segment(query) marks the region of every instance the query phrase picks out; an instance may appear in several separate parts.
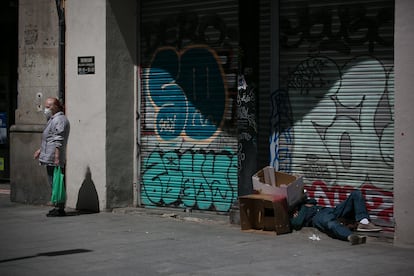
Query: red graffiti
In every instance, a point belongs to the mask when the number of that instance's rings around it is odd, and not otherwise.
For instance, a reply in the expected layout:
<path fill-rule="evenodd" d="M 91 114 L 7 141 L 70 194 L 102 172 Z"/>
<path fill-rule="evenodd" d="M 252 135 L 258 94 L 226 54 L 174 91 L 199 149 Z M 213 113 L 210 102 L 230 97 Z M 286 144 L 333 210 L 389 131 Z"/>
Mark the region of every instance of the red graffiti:
<path fill-rule="evenodd" d="M 371 184 L 364 184 L 358 189 L 360 189 L 366 201 L 366 207 L 371 216 L 382 221 L 389 223 L 393 221 L 393 192 L 383 190 Z M 319 180 L 313 182 L 311 186 L 306 186 L 308 197 L 315 198 L 320 206 L 332 207 L 345 200 L 349 193 L 358 188 L 351 186 L 328 186 L 324 181 Z"/>
<path fill-rule="evenodd" d="M 365 184 L 361 186 L 361 191 L 365 198 L 368 211 L 372 214 L 386 221 L 393 221 L 393 193 L 390 191 L 386 191 L 379 188 L 371 184 Z"/>

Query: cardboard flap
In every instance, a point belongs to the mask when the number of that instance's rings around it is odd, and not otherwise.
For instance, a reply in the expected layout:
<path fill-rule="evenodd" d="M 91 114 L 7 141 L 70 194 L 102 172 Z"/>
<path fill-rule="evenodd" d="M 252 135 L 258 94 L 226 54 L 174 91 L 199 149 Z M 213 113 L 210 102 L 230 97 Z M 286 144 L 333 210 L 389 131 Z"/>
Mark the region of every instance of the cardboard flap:
<path fill-rule="evenodd" d="M 282 172 L 276 171 L 272 166 L 267 166 L 256 173 L 252 176 L 253 188 L 255 190 L 261 194 L 265 194 L 285 196 L 287 200 L 289 207 L 293 206 L 303 199 L 304 194 L 303 189 L 304 189 L 303 178 L 302 176 L 298 176 L 292 175 Z"/>
<path fill-rule="evenodd" d="M 292 182 L 287 188 L 287 193 L 288 205 L 290 206 L 294 206 L 302 200 L 304 196 L 304 190 L 303 177 L 299 177 L 296 181 Z"/>
<path fill-rule="evenodd" d="M 281 172 L 276 172 L 276 174 L 274 173 L 275 174 L 277 179 L 276 182 L 276 186 L 287 185 L 288 185 L 293 182 L 297 179 L 297 177 Z"/>
<path fill-rule="evenodd" d="M 273 167 L 268 167 L 270 166 L 263 168 L 264 176 L 265 183 L 274 186 L 276 186 L 276 182 L 275 171 Z"/>

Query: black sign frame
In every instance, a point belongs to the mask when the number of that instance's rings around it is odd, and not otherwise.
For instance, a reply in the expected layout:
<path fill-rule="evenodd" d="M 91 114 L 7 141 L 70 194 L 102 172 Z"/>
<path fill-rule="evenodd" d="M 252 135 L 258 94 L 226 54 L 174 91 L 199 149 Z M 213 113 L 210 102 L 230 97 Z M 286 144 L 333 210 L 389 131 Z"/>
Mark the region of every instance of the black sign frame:
<path fill-rule="evenodd" d="M 78 57 L 78 75 L 82 75 L 95 74 L 95 57 L 93 56 L 81 56 L 83 57 Z"/>

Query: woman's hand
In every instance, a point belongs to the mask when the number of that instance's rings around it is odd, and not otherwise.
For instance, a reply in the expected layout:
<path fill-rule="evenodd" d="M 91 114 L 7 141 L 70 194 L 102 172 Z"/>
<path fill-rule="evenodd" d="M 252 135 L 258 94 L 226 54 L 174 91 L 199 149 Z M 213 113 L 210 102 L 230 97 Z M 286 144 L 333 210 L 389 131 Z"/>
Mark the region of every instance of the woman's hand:
<path fill-rule="evenodd" d="M 38 159 L 40 155 L 40 149 L 39 149 L 35 151 L 33 155 L 33 157 L 34 159 Z"/>

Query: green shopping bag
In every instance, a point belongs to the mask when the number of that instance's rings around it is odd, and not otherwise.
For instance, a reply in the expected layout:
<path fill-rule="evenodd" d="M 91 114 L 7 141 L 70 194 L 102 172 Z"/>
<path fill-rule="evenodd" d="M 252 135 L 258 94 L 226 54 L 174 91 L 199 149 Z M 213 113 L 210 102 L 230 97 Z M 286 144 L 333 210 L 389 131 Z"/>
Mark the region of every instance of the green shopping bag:
<path fill-rule="evenodd" d="M 64 175 L 62 171 L 60 166 L 56 166 L 54 169 L 53 180 L 52 191 L 51 202 L 54 204 L 64 203 L 66 200 L 66 192 L 64 182 Z"/>

